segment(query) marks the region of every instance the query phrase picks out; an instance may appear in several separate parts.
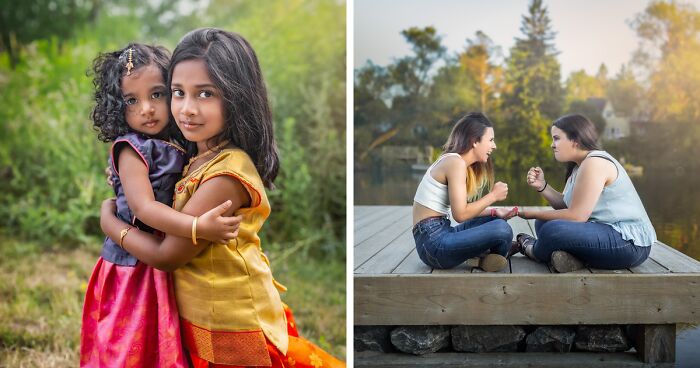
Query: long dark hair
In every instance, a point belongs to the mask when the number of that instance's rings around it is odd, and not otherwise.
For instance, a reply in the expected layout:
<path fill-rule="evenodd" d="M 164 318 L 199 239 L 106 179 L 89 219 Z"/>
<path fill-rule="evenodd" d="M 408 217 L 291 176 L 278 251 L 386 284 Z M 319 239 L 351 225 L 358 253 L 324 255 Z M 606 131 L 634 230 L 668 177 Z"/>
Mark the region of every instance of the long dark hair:
<path fill-rule="evenodd" d="M 228 139 L 236 146 L 245 151 L 252 159 L 265 186 L 271 189 L 279 169 L 279 154 L 273 134 L 272 114 L 265 85 L 256 54 L 248 42 L 238 34 L 212 28 L 202 28 L 190 32 L 182 38 L 174 51 L 168 74 L 168 85 L 171 84 L 174 67 L 180 62 L 187 60 L 198 59 L 205 62 L 209 76 L 215 85 L 221 92 L 224 103 L 224 114 L 225 124 L 223 132 L 214 138 L 211 143 L 215 146 Z"/>
<path fill-rule="evenodd" d="M 92 110 L 90 116 L 93 122 L 93 127 L 98 133 L 98 139 L 104 142 L 114 141 L 118 137 L 131 131 L 125 119 L 126 105 L 121 88 L 121 80 L 127 73 L 126 66 L 131 52 L 133 67 L 132 72 L 141 68 L 152 64 L 161 71 L 164 84 L 167 80 L 170 57 L 169 51 L 165 47 L 135 43 L 130 43 L 126 47 L 112 52 L 100 53 L 93 61 L 92 68 L 88 75 L 93 75 L 93 80 L 95 105 Z M 167 137 L 182 140 L 182 136 L 168 110 L 169 121 L 166 132 Z"/>
<path fill-rule="evenodd" d="M 487 128 L 492 128 L 493 126 L 489 119 L 482 113 L 476 112 L 471 112 L 459 119 L 456 123 L 443 147 L 443 153 L 455 153 L 462 154 L 469 151 L 473 148 L 474 143 L 479 142 L 483 136 Z M 493 166 L 490 156 L 486 162 L 475 162 L 467 168 L 467 195 L 470 200 L 478 197 L 481 193 L 484 187 L 493 188 L 494 180 L 494 173 Z"/>
<path fill-rule="evenodd" d="M 569 140 L 577 142 L 582 148 L 590 151 L 595 150 L 601 150 L 602 148 L 598 140 L 598 134 L 594 124 L 587 118 L 583 115 L 579 114 L 569 114 L 561 117 L 554 121 L 552 125 L 563 131 Z M 577 164 L 573 162 L 567 162 L 567 171 L 565 176 L 565 180 L 568 180 Z"/>

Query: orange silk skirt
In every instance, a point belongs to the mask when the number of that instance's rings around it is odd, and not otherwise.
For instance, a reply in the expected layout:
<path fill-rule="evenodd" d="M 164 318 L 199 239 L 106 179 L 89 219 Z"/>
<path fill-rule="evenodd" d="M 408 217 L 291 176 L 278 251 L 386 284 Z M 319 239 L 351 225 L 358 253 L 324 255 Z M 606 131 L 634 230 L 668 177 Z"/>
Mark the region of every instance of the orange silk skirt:
<path fill-rule="evenodd" d="M 273 344 L 267 341 L 267 348 L 271 363 L 271 367 L 276 368 L 335 368 L 346 367 L 345 363 L 332 356 L 317 346 L 305 339 L 299 336 L 291 309 L 285 304 L 284 309 L 287 320 L 287 325 L 289 340 L 288 351 L 286 356 L 281 353 Z M 192 362 L 194 368 L 236 368 L 244 366 L 227 365 L 212 363 L 196 356 L 190 352 L 189 356 Z M 183 319 L 183 328 L 187 330 L 189 322 Z"/>

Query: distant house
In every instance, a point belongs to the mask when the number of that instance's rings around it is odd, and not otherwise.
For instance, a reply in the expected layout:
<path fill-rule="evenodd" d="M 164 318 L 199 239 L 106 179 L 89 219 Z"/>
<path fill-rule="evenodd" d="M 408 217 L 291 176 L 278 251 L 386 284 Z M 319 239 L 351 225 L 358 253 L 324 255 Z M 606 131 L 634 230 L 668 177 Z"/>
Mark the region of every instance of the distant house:
<path fill-rule="evenodd" d="M 625 137 L 630 136 L 630 120 L 626 117 L 616 115 L 612 104 L 609 100 L 602 98 L 589 98 L 586 102 L 597 110 L 605 120 L 605 129 L 602 135 L 605 140 L 614 140 Z"/>

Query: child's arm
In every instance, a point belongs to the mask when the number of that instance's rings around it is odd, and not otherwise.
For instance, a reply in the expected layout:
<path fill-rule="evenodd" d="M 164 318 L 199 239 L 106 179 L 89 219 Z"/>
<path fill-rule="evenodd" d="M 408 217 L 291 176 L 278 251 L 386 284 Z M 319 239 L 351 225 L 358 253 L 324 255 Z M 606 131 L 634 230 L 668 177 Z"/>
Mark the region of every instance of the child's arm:
<path fill-rule="evenodd" d="M 190 235 L 186 238 L 174 236 L 169 234 L 162 240 L 148 233 L 132 228 L 123 239 L 122 247 L 141 261 L 154 267 L 166 271 L 171 271 L 187 263 L 211 243 L 200 238 L 194 246 Z M 182 212 L 189 215 L 195 216 L 203 214 L 220 203 L 230 200 L 232 204 L 224 214 L 230 216 L 239 208 L 249 206 L 251 201 L 249 194 L 238 180 L 228 176 L 218 176 L 204 182 L 193 195 L 183 208 Z M 107 199 L 103 204 L 101 211 L 101 224 L 103 232 L 118 244 L 120 239 L 121 231 L 131 226 L 114 216 L 115 208 L 113 201 Z M 240 217 L 235 217 L 240 222 Z"/>
<path fill-rule="evenodd" d="M 142 159 L 131 146 L 126 146 L 120 150 L 118 157 L 118 165 L 120 178 L 129 207 L 137 218 L 148 226 L 166 233 L 189 238 L 194 217 L 177 211 L 166 205 L 155 200 L 148 174 L 148 169 Z M 233 234 L 237 227 L 238 221 L 230 217 L 210 216 L 202 216 L 197 222 L 197 233 L 198 237 L 217 242 L 222 242 L 234 238 Z"/>

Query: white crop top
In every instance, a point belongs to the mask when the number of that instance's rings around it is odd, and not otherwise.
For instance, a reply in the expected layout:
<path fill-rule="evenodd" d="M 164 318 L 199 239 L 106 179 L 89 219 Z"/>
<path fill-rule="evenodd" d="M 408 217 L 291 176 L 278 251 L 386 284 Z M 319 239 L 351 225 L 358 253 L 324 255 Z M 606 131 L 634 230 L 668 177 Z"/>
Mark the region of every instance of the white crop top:
<path fill-rule="evenodd" d="M 448 153 L 441 156 L 428 168 L 419 185 L 415 194 L 414 201 L 426 207 L 435 211 L 446 215 L 450 215 L 450 205 L 448 191 L 448 186 L 437 181 L 431 175 L 432 168 L 445 157 L 454 155 L 455 157 L 460 155 L 456 153 Z"/>

